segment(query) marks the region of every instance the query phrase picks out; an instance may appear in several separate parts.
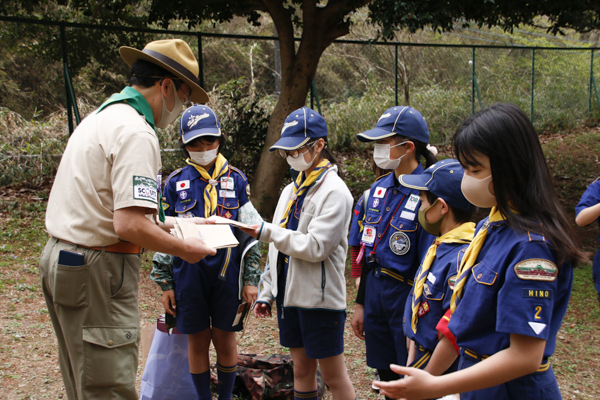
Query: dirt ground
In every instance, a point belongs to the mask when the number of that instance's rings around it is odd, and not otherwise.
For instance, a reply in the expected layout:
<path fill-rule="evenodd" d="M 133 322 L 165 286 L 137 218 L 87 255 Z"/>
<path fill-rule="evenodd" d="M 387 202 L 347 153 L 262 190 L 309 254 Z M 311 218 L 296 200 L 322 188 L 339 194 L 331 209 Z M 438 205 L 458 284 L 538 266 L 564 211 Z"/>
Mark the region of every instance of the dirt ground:
<path fill-rule="evenodd" d="M 47 190 L 42 192 L 31 190 L 17 191 L 0 188 L 0 238 L 0 346 L 0 399 L 57 399 L 66 398 L 58 365 L 56 340 L 39 284 L 38 267 L 39 256 L 47 238 L 43 228 L 43 222 Z M 557 339 L 557 349 L 551 361 L 565 399 L 599 399 L 600 394 L 600 324 L 598 302 L 590 283 L 591 271 L 589 267 L 580 271 L 584 291 L 582 299 L 574 298 Z M 345 349 L 346 364 L 355 387 L 358 399 L 384 398 L 370 389 L 372 374 L 365 364 L 365 344 L 354 336 L 349 325 L 353 312 L 355 291 L 353 282 L 348 275 L 348 315 L 345 334 Z M 276 317 L 260 321 L 251 317 L 244 334 L 239 340 L 238 353 L 253 353 L 270 354 L 287 352 L 279 346 Z M 143 262 L 139 286 L 140 290 L 139 303 L 141 314 L 141 324 L 155 324 L 156 318 L 162 311 L 159 288 L 149 278 L 151 254 L 143 255 Z M 139 387 L 143 371 L 140 364 L 137 381 Z M 325 399 L 331 399 L 331 394 L 327 392 Z"/>

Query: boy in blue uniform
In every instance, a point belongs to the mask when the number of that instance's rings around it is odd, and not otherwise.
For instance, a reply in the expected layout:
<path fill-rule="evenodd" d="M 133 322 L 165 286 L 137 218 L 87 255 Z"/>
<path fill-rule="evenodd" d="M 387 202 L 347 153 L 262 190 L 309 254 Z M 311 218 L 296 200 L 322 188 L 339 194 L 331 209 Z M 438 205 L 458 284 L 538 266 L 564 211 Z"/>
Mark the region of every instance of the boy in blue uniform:
<path fill-rule="evenodd" d="M 250 307 L 254 302 L 258 293 L 257 286 L 260 275 L 259 266 L 260 253 L 258 242 L 231 227 L 241 243 L 238 247 L 217 250 L 217 254 L 194 265 L 174 256 L 170 269 L 170 257 L 163 254 L 155 255 L 152 277 L 163 289 L 162 301 L 167 313 L 177 316 L 176 323 L 178 332 L 188 335 L 190 371 L 200 400 L 211 400 L 209 362 L 209 347 L 212 340 L 216 350 L 219 387 L 219 400 L 230 399 L 237 368 L 237 350 L 235 332 L 243 330 L 243 320 L 234 324 L 242 298 Z M 244 173 L 229 165 L 219 149 L 225 141 L 217 116 L 208 106 L 196 105 L 185 111 L 181 117 L 180 126 L 182 148 L 187 157 L 187 166 L 172 173 L 165 182 L 162 204 L 166 215 L 186 218 L 218 216 L 246 223 L 256 223 L 262 220 L 248 199 L 249 189 Z"/>
<path fill-rule="evenodd" d="M 408 360 L 409 366 L 425 370 L 434 375 L 456 371 L 458 354 L 448 337 L 438 333 L 437 326 L 450 306 L 450 301 L 460 261 L 473 237 L 475 224 L 470 222 L 474 209 L 461 192 L 460 185 L 465 171 L 457 160 L 449 159 L 437 162 L 420 175 L 400 175 L 399 180 L 402 185 L 420 191 L 421 205 L 418 214 L 419 222 L 427 232 L 437 236 L 424 259 L 414 279 L 415 284 L 406 303 L 404 325 L 404 332 L 411 341 Z"/>
<path fill-rule="evenodd" d="M 433 376 L 422 370 L 392 365 L 392 370 L 407 375 L 404 379 L 393 382 L 378 382 L 384 395 L 411 398 L 431 398 L 459 392 L 461 400 L 558 400 L 562 397 L 548 360 L 555 348 L 556 336 L 567 308 L 573 281 L 573 265 L 586 257 L 555 192 L 536 131 L 524 112 L 514 105 L 498 103 L 470 116 L 453 137 L 454 152 L 465 170 L 460 189 L 470 203 L 482 208 L 491 208 L 490 215 L 478 224 L 475 235 L 461 262 L 450 305 L 452 313 L 448 326 L 461 349 L 458 371 L 440 376 Z"/>
<path fill-rule="evenodd" d="M 362 236 L 363 226 L 365 214 L 364 194 L 362 194 L 354 208 L 352 220 L 351 220 L 348 244 L 351 248 L 351 275 L 355 280 L 357 289 L 359 286 L 362 269 L 362 262 L 357 261 L 360 250 L 360 240 Z"/>
<path fill-rule="evenodd" d="M 392 170 L 378 179 L 371 187 L 365 215 L 358 262 L 362 262 L 362 257 L 366 257 L 366 266 L 363 270 L 352 323 L 355 334 L 366 341 L 367 365 L 378 370 L 379 375 L 383 381 L 397 379 L 398 375 L 389 370 L 390 363 L 405 365 L 408 354 L 403 328 L 404 307 L 417 269 L 434 237 L 423 230 L 417 220 L 417 211 L 420 204 L 419 191 L 400 185 L 397 178 L 403 174 L 420 174 L 424 171 L 419 161 L 422 156 L 426 157 L 428 167 L 436 161 L 427 146 L 429 132 L 425 120 L 418 111 L 410 107 L 399 106 L 388 109 L 380 118 L 375 128 L 357 135 L 358 139 L 365 142 L 374 141 L 374 161 L 382 170 Z"/>
<path fill-rule="evenodd" d="M 582 196 L 575 209 L 576 213 L 576 225 L 583 226 L 589 225 L 596 221 L 600 227 L 600 178 L 598 178 L 590 184 Z M 593 279 L 595 283 L 595 287 L 599 295 L 599 302 L 600 300 L 600 251 L 596 251 L 593 263 Z M 598 242 L 600 242 L 600 235 L 598 238 Z"/>

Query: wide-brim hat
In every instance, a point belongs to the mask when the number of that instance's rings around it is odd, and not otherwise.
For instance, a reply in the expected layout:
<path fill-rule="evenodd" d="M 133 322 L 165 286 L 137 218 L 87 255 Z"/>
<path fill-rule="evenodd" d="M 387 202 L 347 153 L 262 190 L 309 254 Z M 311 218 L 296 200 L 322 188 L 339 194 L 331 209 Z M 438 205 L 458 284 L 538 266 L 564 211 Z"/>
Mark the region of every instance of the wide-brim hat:
<path fill-rule="evenodd" d="M 222 135 L 220 122 L 216 114 L 212 109 L 205 105 L 197 105 L 191 107 L 184 111 L 180 119 L 180 132 L 183 144 L 187 144 L 197 138 L 207 136 L 219 137 Z"/>
<path fill-rule="evenodd" d="M 460 163 L 454 159 L 445 159 L 435 163 L 420 174 L 399 175 L 398 179 L 401 184 L 406 187 L 422 191 L 428 191 L 437 197 L 443 199 L 450 205 L 462 210 L 467 211 L 472 209 L 472 205 L 464 196 L 461 189 L 461 184 L 464 174 L 464 170 Z"/>
<path fill-rule="evenodd" d="M 269 150 L 272 151 L 279 149 L 288 151 L 298 149 L 305 145 L 311 139 L 325 137 L 328 135 L 327 126 L 323 117 L 317 112 L 307 107 L 303 107 L 290 113 L 286 119 L 282 128 L 281 137 Z"/>
<path fill-rule="evenodd" d="M 364 132 L 357 134 L 357 138 L 363 142 L 374 141 L 397 135 L 400 135 L 427 144 L 429 140 L 429 131 L 425 120 L 420 112 L 409 106 L 397 106 L 388 109 L 382 114 L 374 128 Z"/>
<path fill-rule="evenodd" d="M 210 100 L 207 94 L 198 84 L 199 68 L 198 63 L 188 44 L 184 41 L 180 39 L 168 39 L 150 42 L 141 50 L 126 46 L 120 47 L 119 51 L 122 58 L 130 67 L 138 60 L 145 60 L 161 67 L 170 72 L 182 80 L 190 87 L 191 91 L 189 98 L 196 103 L 206 103 Z"/>

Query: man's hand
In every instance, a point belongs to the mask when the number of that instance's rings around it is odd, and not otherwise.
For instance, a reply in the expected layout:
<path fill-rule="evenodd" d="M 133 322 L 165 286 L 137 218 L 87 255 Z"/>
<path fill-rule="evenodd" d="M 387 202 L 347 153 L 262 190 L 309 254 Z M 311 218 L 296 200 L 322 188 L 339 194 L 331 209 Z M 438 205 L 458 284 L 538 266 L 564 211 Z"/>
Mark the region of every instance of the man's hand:
<path fill-rule="evenodd" d="M 208 246 L 199 238 L 187 238 L 182 240 L 185 242 L 184 251 L 180 254 L 178 256 L 189 263 L 196 263 L 203 259 L 207 256 L 216 254 L 216 250 L 213 248 Z"/>
<path fill-rule="evenodd" d="M 173 289 L 169 290 L 163 291 L 161 300 L 165 310 L 165 312 L 173 316 L 176 316 L 176 303 L 175 301 L 174 290 Z"/>
<path fill-rule="evenodd" d="M 351 324 L 355 335 L 361 340 L 365 340 L 364 331 L 364 306 L 361 304 L 356 304 L 354 313 Z"/>

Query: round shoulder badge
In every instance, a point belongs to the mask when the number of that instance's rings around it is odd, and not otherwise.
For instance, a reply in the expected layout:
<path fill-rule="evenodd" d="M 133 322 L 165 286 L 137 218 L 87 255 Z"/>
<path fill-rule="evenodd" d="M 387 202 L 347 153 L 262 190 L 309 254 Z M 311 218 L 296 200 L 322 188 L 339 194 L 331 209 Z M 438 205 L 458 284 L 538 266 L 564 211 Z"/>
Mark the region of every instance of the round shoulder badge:
<path fill-rule="evenodd" d="M 411 244 L 409 238 L 407 234 L 401 231 L 397 231 L 390 236 L 389 242 L 389 246 L 393 253 L 397 255 L 403 255 L 407 253 L 410 249 Z"/>

